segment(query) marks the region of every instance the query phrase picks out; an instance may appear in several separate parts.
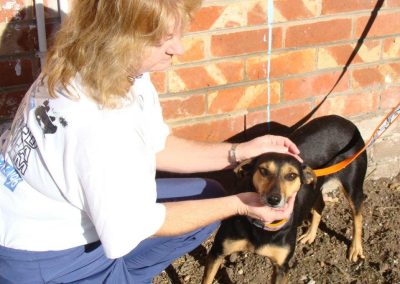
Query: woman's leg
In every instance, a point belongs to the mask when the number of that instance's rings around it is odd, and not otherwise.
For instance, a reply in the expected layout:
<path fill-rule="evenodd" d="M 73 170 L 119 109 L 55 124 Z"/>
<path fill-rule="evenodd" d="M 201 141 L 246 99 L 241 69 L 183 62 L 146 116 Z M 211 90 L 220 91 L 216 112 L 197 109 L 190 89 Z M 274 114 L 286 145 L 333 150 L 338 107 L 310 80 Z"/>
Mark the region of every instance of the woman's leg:
<path fill-rule="evenodd" d="M 95 284 L 102 283 L 109 284 L 113 283 L 124 284 L 134 284 L 132 276 L 127 269 L 123 259 L 112 260 L 105 257 L 103 249 L 99 241 L 93 244 L 60 251 L 35 252 L 11 249 L 0 246 L 0 284 L 54 284 L 59 283 L 82 284 Z"/>
<path fill-rule="evenodd" d="M 206 240 L 219 226 L 219 222 L 212 224 L 184 235 L 173 237 L 164 237 L 150 238 L 143 241 L 130 253 L 124 257 L 127 268 L 134 278 L 135 283 L 151 283 L 152 279 L 161 272 L 171 263 L 176 259 L 185 254 L 193 250 Z M 220 197 L 225 195 L 223 188 L 216 181 L 198 178 L 181 178 L 177 179 L 157 179 L 158 202 L 176 201 L 211 198 Z"/>

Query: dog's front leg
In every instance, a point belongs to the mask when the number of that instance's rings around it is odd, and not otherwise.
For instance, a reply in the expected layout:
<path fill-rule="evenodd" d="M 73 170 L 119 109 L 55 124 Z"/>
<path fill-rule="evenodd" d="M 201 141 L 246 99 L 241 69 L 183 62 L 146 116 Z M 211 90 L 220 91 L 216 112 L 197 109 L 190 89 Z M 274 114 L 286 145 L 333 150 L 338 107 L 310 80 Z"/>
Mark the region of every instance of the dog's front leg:
<path fill-rule="evenodd" d="M 303 244 L 312 244 L 314 241 L 316 237 L 319 224 L 321 220 L 321 216 L 317 211 L 313 209 L 312 212 L 312 219 L 311 224 L 305 233 L 298 238 L 298 241 Z"/>
<path fill-rule="evenodd" d="M 272 278 L 272 283 L 277 284 L 287 284 L 288 282 L 288 272 L 289 268 L 287 263 L 280 265 L 274 264 L 274 272 Z"/>
<path fill-rule="evenodd" d="M 322 195 L 320 195 L 315 202 L 313 206 L 312 213 L 312 219 L 311 224 L 307 230 L 303 235 L 298 238 L 298 241 L 303 244 L 312 244 L 315 240 L 317 233 L 317 232 L 321 219 L 322 212 L 325 205 L 324 201 L 323 200 Z"/>
<path fill-rule="evenodd" d="M 203 275 L 202 284 L 212 284 L 214 278 L 222 262 L 223 262 L 224 256 L 214 256 L 210 254 L 208 257 L 204 273 Z"/>

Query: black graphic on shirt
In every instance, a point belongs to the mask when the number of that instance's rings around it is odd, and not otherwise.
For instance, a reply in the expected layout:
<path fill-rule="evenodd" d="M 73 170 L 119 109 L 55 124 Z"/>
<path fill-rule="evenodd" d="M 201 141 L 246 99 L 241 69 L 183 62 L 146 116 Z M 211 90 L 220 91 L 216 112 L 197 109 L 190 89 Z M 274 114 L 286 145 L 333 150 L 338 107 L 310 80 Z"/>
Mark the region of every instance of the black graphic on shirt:
<path fill-rule="evenodd" d="M 27 126 L 25 125 L 18 133 L 13 140 L 13 146 L 10 155 L 13 161 L 14 166 L 21 174 L 25 174 L 28 167 L 28 162 L 31 151 L 37 148 L 36 140 Z"/>
<path fill-rule="evenodd" d="M 68 124 L 66 120 L 62 117 L 60 117 L 59 120 L 60 124 L 64 127 L 66 127 Z"/>
<path fill-rule="evenodd" d="M 42 103 L 44 104 L 40 106 L 35 109 L 35 113 L 36 119 L 38 123 L 42 129 L 44 134 L 55 134 L 58 128 L 56 124 L 57 123 L 56 119 L 58 118 L 55 116 L 50 114 L 50 111 L 49 100 L 47 100 Z M 68 125 L 67 121 L 62 117 L 59 118 L 59 122 L 64 128 Z"/>

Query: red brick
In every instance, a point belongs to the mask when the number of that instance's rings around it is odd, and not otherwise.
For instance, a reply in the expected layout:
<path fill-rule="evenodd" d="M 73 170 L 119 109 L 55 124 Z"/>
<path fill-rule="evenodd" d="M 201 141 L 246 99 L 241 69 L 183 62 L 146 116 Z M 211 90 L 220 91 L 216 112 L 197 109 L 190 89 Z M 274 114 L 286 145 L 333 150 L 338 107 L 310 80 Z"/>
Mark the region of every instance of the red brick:
<path fill-rule="evenodd" d="M 395 13 L 391 13 L 379 14 L 372 27 L 368 34 L 368 37 L 381 36 L 400 33 L 400 12 Z M 355 28 L 355 38 L 359 38 L 364 30 L 367 23 L 369 19 L 369 15 L 364 17 L 361 17 L 357 20 Z"/>
<path fill-rule="evenodd" d="M 47 46 L 50 47 L 52 43 L 52 39 L 53 40 L 56 33 L 59 29 L 60 27 L 60 23 L 58 22 L 48 22 L 50 23 L 46 23 L 45 28 L 46 30 Z"/>
<path fill-rule="evenodd" d="M 285 44 L 286 47 L 295 47 L 312 45 L 316 45 L 324 43 L 329 43 L 341 40 L 346 40 L 351 38 L 352 23 L 352 19 L 334 19 L 327 21 L 322 21 L 314 23 L 292 26 L 287 28 Z"/>
<path fill-rule="evenodd" d="M 219 30 L 229 28 L 251 26 L 264 24 L 266 21 L 266 3 L 262 0 L 253 0 L 249 1 L 225 1 L 224 6 L 220 5 L 215 5 L 202 8 L 195 16 L 193 24 L 192 31 Z"/>
<path fill-rule="evenodd" d="M 26 84 L 30 84 L 33 82 L 32 65 L 32 61 L 25 59 L 18 61 L 0 61 L 0 75 L 1 73 L 0 82 L 0 87 L 8 87 L 18 85 Z M 22 68 L 19 71 L 18 68 Z"/>
<path fill-rule="evenodd" d="M 351 45 L 348 44 L 344 45 L 340 45 L 325 47 L 319 49 L 318 58 L 318 68 L 331 68 L 345 65 L 352 55 L 355 47 L 355 43 Z M 380 60 L 381 56 L 381 42 L 377 40 L 373 41 L 368 41 L 364 43 L 350 64 L 373 62 Z"/>
<path fill-rule="evenodd" d="M 171 98 L 161 99 L 161 103 L 163 111 L 163 115 L 166 120 L 180 119 L 185 118 L 193 117 L 203 115 L 205 112 L 205 108 L 206 104 L 204 95 L 189 95 L 191 96 Z"/>
<path fill-rule="evenodd" d="M 311 103 L 300 103 L 302 104 L 290 105 L 285 104 L 285 105 L 275 107 L 271 110 L 270 117 L 270 121 L 281 124 L 286 126 L 290 126 L 294 124 L 304 117 L 307 114 L 311 111 Z M 246 123 L 245 128 L 247 129 L 254 126 L 259 124 L 268 122 L 267 108 L 263 109 L 265 110 L 251 112 L 246 115 Z"/>
<path fill-rule="evenodd" d="M 380 73 L 382 78 L 384 78 L 382 81 L 387 84 L 396 84 L 400 83 L 400 62 L 393 62 L 395 63 L 384 64 L 380 64 L 380 65 L 375 67 Z"/>
<path fill-rule="evenodd" d="M 246 54 L 263 51 L 267 50 L 268 44 L 267 35 L 268 31 L 264 29 L 262 30 L 258 30 L 244 31 L 226 34 L 213 35 L 211 38 L 211 52 L 212 56 L 218 57 L 239 55 Z M 274 28 L 273 33 L 273 48 L 281 48 L 281 43 L 282 33 L 280 28 Z"/>
<path fill-rule="evenodd" d="M 391 7 L 396 8 L 400 7 L 400 0 L 386 0 L 385 3 L 386 7 Z"/>
<path fill-rule="evenodd" d="M 0 55 L 10 55 L 18 53 L 37 50 L 38 49 L 37 44 L 37 32 L 36 28 L 31 29 L 29 25 L 23 24 L 8 24 L 3 32 L 1 36 Z"/>
<path fill-rule="evenodd" d="M 297 103 L 299 104 L 291 105 L 284 105 L 278 108 L 275 108 L 271 110 L 271 121 L 277 122 L 284 125 L 289 126 L 293 125 L 301 119 L 307 114 L 311 111 L 311 104 L 309 103 Z"/>
<path fill-rule="evenodd" d="M 193 20 L 191 24 L 190 31 L 194 32 L 196 31 L 200 31 L 209 30 L 218 19 L 224 11 L 225 7 L 221 6 L 210 6 L 208 7 L 204 7 L 199 10 L 195 15 Z"/>
<path fill-rule="evenodd" d="M 188 62 L 193 62 L 197 61 L 202 60 L 205 58 L 205 46 L 204 39 L 202 38 L 198 38 L 190 36 L 184 38 L 183 42 L 185 50 L 184 54 L 175 58 L 174 59 L 174 64 L 176 64 Z"/>
<path fill-rule="evenodd" d="M 393 86 L 388 89 L 384 91 L 384 92 L 381 96 L 381 108 L 384 109 L 391 109 L 397 106 L 400 102 L 400 86 Z"/>
<path fill-rule="evenodd" d="M 301 78 L 289 79 L 284 82 L 284 99 L 288 101 L 323 95 L 327 95 L 331 90 L 340 76 L 341 72 L 335 72 L 337 73 L 322 74 L 314 76 Z M 346 91 L 349 87 L 349 75 L 346 73 L 339 83 L 333 91 L 336 92 Z"/>
<path fill-rule="evenodd" d="M 218 84 L 214 79 L 211 74 L 208 73 L 206 69 L 202 65 L 197 67 L 192 67 L 175 69 L 173 72 L 170 72 L 169 79 L 169 92 L 178 92 L 203 88 L 218 85 Z"/>
<path fill-rule="evenodd" d="M 375 6 L 377 1 L 375 0 L 357 0 L 347 1 L 329 0 L 326 0 L 322 1 L 322 14 L 327 15 L 325 14 L 330 14 L 346 12 L 354 12 L 362 10 L 372 10 Z"/>
<path fill-rule="evenodd" d="M 247 15 L 247 22 L 249 26 L 252 25 L 256 25 L 265 24 L 267 21 L 267 12 L 264 4 L 265 4 L 265 1 L 261 2 L 263 3 L 256 3 L 249 11 Z"/>
<path fill-rule="evenodd" d="M 384 83 L 385 81 L 385 77 L 379 69 L 375 66 L 370 68 L 353 70 L 351 73 L 352 74 L 353 82 L 353 88 L 362 88 L 380 85 Z"/>
<path fill-rule="evenodd" d="M 25 7 L 25 2 L 27 1 L 21 0 L 17 0 L 13 1 L 2 1 L 0 5 L 1 5 L 0 14 L 0 23 L 3 22 L 17 21 L 26 20 L 32 19 L 33 11 L 32 6 L 28 6 L 30 7 L 28 8 Z"/>
<path fill-rule="evenodd" d="M 289 21 L 303 19 L 311 18 L 319 15 L 319 10 L 318 5 L 316 5 L 315 1 L 301 0 L 292 0 L 288 1 L 275 1 L 274 5 L 276 10 L 280 14 L 277 14 L 283 18 L 277 20 L 281 21 Z"/>
<path fill-rule="evenodd" d="M 24 52 L 29 52 L 34 53 L 39 49 L 38 44 L 38 36 L 37 31 L 36 24 L 31 24 L 21 23 L 11 23 L 7 25 L 1 36 L 0 55 L 11 55 Z M 45 26 L 46 34 L 48 41 L 47 45 L 50 46 L 51 44 L 51 40 L 55 33 L 59 28 L 59 23 L 47 23 Z"/>
<path fill-rule="evenodd" d="M 221 62 L 216 64 L 212 64 L 204 66 L 189 67 L 183 68 L 178 68 L 169 73 L 169 91 L 176 92 L 207 88 L 207 87 L 223 85 L 242 81 L 244 77 L 244 63 L 240 61 L 228 61 L 226 62 Z"/>
<path fill-rule="evenodd" d="M 243 81 L 244 77 L 244 62 L 240 61 L 227 61 L 225 62 L 221 62 L 216 64 L 217 69 L 220 71 L 223 76 L 223 81 L 225 81 L 225 79 L 227 83 L 231 83 Z"/>
<path fill-rule="evenodd" d="M 244 119 L 242 116 L 241 116 L 216 120 L 205 122 L 200 122 L 195 124 L 179 126 L 172 128 L 172 132 L 176 135 L 188 139 L 192 139 L 200 141 L 216 142 L 223 141 L 234 135 L 239 132 L 244 130 Z"/>
<path fill-rule="evenodd" d="M 309 72 L 315 70 L 315 64 L 316 50 L 312 49 L 306 49 L 308 50 L 293 51 L 273 56 L 271 62 L 271 76 L 274 77 L 285 76 L 295 74 L 299 74 Z"/>
<path fill-rule="evenodd" d="M 208 94 L 208 113 L 211 114 L 224 113 L 233 111 L 238 109 L 238 103 L 243 96 L 244 98 L 245 88 L 243 87 L 238 87 L 236 88 L 226 89 L 218 91 Z"/>
<path fill-rule="evenodd" d="M 18 92 L 4 93 L 0 94 L 0 117 L 5 118 L 12 118 L 15 114 L 20 103 L 26 91 L 22 91 Z"/>
<path fill-rule="evenodd" d="M 384 39 L 383 47 L 384 49 L 383 54 L 383 58 L 387 59 L 388 58 L 399 58 L 400 56 L 400 37 L 395 37 L 397 38 L 390 38 Z"/>
<path fill-rule="evenodd" d="M 247 129 L 254 126 L 262 123 L 267 122 L 268 118 L 268 110 L 266 106 L 263 110 L 256 111 L 252 112 L 249 112 L 246 116 L 246 122 L 245 129 Z"/>
<path fill-rule="evenodd" d="M 386 75 L 385 81 L 389 83 L 400 83 L 400 62 L 394 62 L 396 63 L 387 64 L 387 66 L 383 65 L 379 66 L 383 69 L 384 69 L 385 77 Z"/>
<path fill-rule="evenodd" d="M 156 89 L 159 94 L 163 94 L 166 93 L 166 73 L 164 72 L 155 72 L 150 74 L 151 76 L 151 80 L 154 85 Z"/>
<path fill-rule="evenodd" d="M 44 10 L 45 18 L 47 19 L 58 18 L 59 16 L 58 8 L 56 4 L 55 6 L 54 0 L 46 0 L 48 1 L 44 1 Z M 54 9 L 51 7 L 54 6 Z"/>
<path fill-rule="evenodd" d="M 271 60 L 271 77 L 278 77 L 296 74 L 300 74 L 310 72 L 316 69 L 315 63 L 316 59 L 316 49 L 305 49 L 307 50 L 291 51 L 287 52 L 276 55 L 272 55 Z M 257 80 L 261 79 L 266 78 L 267 70 L 266 72 L 267 64 L 267 56 L 258 57 L 250 58 L 246 61 L 246 74 L 250 80 Z"/>
<path fill-rule="evenodd" d="M 267 84 L 260 84 L 258 85 L 253 85 L 246 87 L 239 87 L 222 90 L 214 92 L 208 95 L 208 114 L 214 114 L 223 113 L 241 110 L 246 110 L 254 108 L 261 107 L 267 104 Z M 279 83 L 276 82 L 271 89 L 272 92 L 271 97 L 271 104 L 279 103 Z"/>
<path fill-rule="evenodd" d="M 379 104 L 379 94 L 375 92 L 362 92 L 364 93 L 349 94 L 344 96 L 344 95 L 328 98 L 317 112 L 318 116 L 330 114 L 335 114 L 347 117 L 364 114 L 377 111 Z"/>

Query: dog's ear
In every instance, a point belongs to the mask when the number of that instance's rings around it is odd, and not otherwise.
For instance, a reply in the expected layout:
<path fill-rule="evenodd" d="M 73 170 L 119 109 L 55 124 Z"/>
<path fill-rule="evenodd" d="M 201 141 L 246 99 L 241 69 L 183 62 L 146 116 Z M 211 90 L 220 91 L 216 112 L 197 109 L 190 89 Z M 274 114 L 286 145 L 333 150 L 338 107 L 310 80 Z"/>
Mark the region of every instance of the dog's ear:
<path fill-rule="evenodd" d="M 314 171 L 308 166 L 306 165 L 302 165 L 302 183 L 305 184 L 309 184 L 316 183 L 317 179 L 317 178 Z"/>
<path fill-rule="evenodd" d="M 239 165 L 235 167 L 234 171 L 236 175 L 240 178 L 242 178 L 251 174 L 254 168 L 254 163 L 255 165 L 254 159 L 247 159 L 239 164 Z"/>

